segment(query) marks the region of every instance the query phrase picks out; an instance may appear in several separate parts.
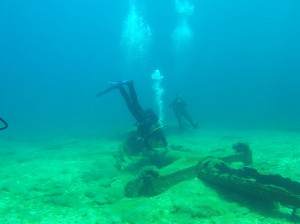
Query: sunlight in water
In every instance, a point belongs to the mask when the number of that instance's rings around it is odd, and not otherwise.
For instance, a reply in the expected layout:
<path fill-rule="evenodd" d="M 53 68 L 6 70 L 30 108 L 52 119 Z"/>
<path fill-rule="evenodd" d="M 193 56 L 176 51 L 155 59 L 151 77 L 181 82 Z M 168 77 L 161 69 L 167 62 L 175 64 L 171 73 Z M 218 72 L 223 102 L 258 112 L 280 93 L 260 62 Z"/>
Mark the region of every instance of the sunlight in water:
<path fill-rule="evenodd" d="M 122 46 L 125 52 L 127 60 L 136 60 L 141 62 L 145 61 L 145 59 L 151 45 L 152 33 L 150 26 L 146 23 L 143 17 L 137 8 L 135 1 L 129 1 L 129 13 L 124 23 L 123 31 L 122 36 Z"/>
<path fill-rule="evenodd" d="M 175 4 L 176 12 L 179 14 L 181 14 L 189 16 L 193 14 L 194 10 L 194 5 L 192 4 L 187 0 L 175 0 Z"/>
<path fill-rule="evenodd" d="M 190 46 L 191 41 L 193 37 L 193 33 L 188 22 L 188 18 L 192 15 L 193 15 L 194 9 L 194 5 L 193 5 L 187 0 L 175 0 L 175 8 L 178 15 L 178 23 L 172 35 L 173 45 L 176 54 L 180 54 L 189 48 Z"/>
<path fill-rule="evenodd" d="M 180 54 L 182 52 L 189 48 L 193 35 L 193 33 L 186 19 L 182 19 L 178 24 L 172 35 L 173 45 L 176 53 Z"/>

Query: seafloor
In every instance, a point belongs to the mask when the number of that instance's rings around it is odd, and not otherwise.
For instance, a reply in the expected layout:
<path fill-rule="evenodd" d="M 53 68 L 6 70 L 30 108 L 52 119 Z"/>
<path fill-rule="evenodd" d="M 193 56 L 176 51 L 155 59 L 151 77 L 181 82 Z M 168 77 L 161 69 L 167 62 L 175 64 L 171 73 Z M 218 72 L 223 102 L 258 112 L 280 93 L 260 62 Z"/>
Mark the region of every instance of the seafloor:
<path fill-rule="evenodd" d="M 267 205 L 262 202 L 243 197 L 233 192 L 221 193 L 212 187 L 197 179 L 183 182 L 155 197 L 129 198 L 124 197 L 124 186 L 128 180 L 132 179 L 134 175 L 124 172 L 119 172 L 114 166 L 113 152 L 117 151 L 124 135 L 113 134 L 108 137 L 99 136 L 90 138 L 70 137 L 34 138 L 21 139 L 8 137 L 0 139 L 1 170 L 0 175 L 0 224 L 25 224 L 29 223 L 52 224 L 127 224 L 165 224 L 169 223 L 200 224 L 210 223 L 221 224 L 238 223 L 242 224 L 267 223 L 277 224 L 291 223 L 291 209 L 278 204 L 274 206 Z M 236 142 L 243 142 L 248 143 L 253 151 L 254 167 L 283 175 L 300 182 L 300 133 L 292 132 L 257 130 L 246 131 L 210 130 L 198 130 L 194 132 L 190 131 L 183 134 L 177 132 L 169 133 L 167 137 L 170 145 L 177 146 L 190 151 L 192 157 L 201 157 L 217 150 L 228 149 Z M 178 170 L 175 163 L 166 169 Z"/>

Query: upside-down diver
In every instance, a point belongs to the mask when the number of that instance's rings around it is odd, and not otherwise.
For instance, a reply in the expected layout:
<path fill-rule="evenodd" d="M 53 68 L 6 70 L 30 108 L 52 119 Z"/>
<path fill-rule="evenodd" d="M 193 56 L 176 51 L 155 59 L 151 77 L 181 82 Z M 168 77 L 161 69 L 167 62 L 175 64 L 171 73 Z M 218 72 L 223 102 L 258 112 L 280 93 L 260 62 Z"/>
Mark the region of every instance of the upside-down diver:
<path fill-rule="evenodd" d="M 151 160 L 151 163 L 159 167 L 164 163 L 161 158 L 168 152 L 168 144 L 158 118 L 156 114 L 150 109 L 145 110 L 140 106 L 134 86 L 133 81 L 131 80 L 125 80 L 123 81 L 115 82 L 111 82 L 112 86 L 104 90 L 97 94 L 97 98 L 98 97 L 110 92 L 115 89 L 119 89 L 120 92 L 125 101 L 128 108 L 130 112 L 136 120 L 137 131 L 132 132 L 125 142 L 122 152 L 119 152 L 121 156 L 132 157 L 146 157 Z M 122 161 L 119 161 L 116 163 L 122 163 Z M 119 157 L 119 159 L 121 160 L 124 158 Z M 129 90 L 127 92 L 125 87 Z"/>

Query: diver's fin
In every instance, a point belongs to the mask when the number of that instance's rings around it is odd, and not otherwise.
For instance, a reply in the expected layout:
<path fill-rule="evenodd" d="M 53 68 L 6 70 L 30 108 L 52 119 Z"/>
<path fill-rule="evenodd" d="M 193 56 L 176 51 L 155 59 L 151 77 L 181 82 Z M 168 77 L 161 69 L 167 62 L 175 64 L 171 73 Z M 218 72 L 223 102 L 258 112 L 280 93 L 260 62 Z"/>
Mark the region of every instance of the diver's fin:
<path fill-rule="evenodd" d="M 126 84 L 130 82 L 130 80 L 121 80 L 123 81 L 109 82 L 108 81 L 109 84 L 118 85 L 122 85 Z"/>
<path fill-rule="evenodd" d="M 98 97 L 106 94 L 110 92 L 116 88 L 117 88 L 121 85 L 127 84 L 129 81 L 130 80 L 124 80 L 122 81 L 114 82 L 110 82 L 108 83 L 113 85 L 112 86 L 100 92 L 96 95 Z"/>
<path fill-rule="evenodd" d="M 114 85 L 98 93 L 96 96 L 99 97 L 106 94 L 110 92 L 116 88 L 118 87 L 118 85 Z"/>

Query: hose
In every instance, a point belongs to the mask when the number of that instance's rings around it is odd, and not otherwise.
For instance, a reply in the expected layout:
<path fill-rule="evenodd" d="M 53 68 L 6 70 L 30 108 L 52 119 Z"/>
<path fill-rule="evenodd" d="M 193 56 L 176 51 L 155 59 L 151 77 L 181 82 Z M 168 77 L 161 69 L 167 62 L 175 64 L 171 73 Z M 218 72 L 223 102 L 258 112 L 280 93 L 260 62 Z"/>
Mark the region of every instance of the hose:
<path fill-rule="evenodd" d="M 3 119 L 0 117 L 0 121 L 5 125 L 2 127 L 0 127 L 0 130 L 3 130 L 7 128 L 8 126 L 7 122 Z"/>

